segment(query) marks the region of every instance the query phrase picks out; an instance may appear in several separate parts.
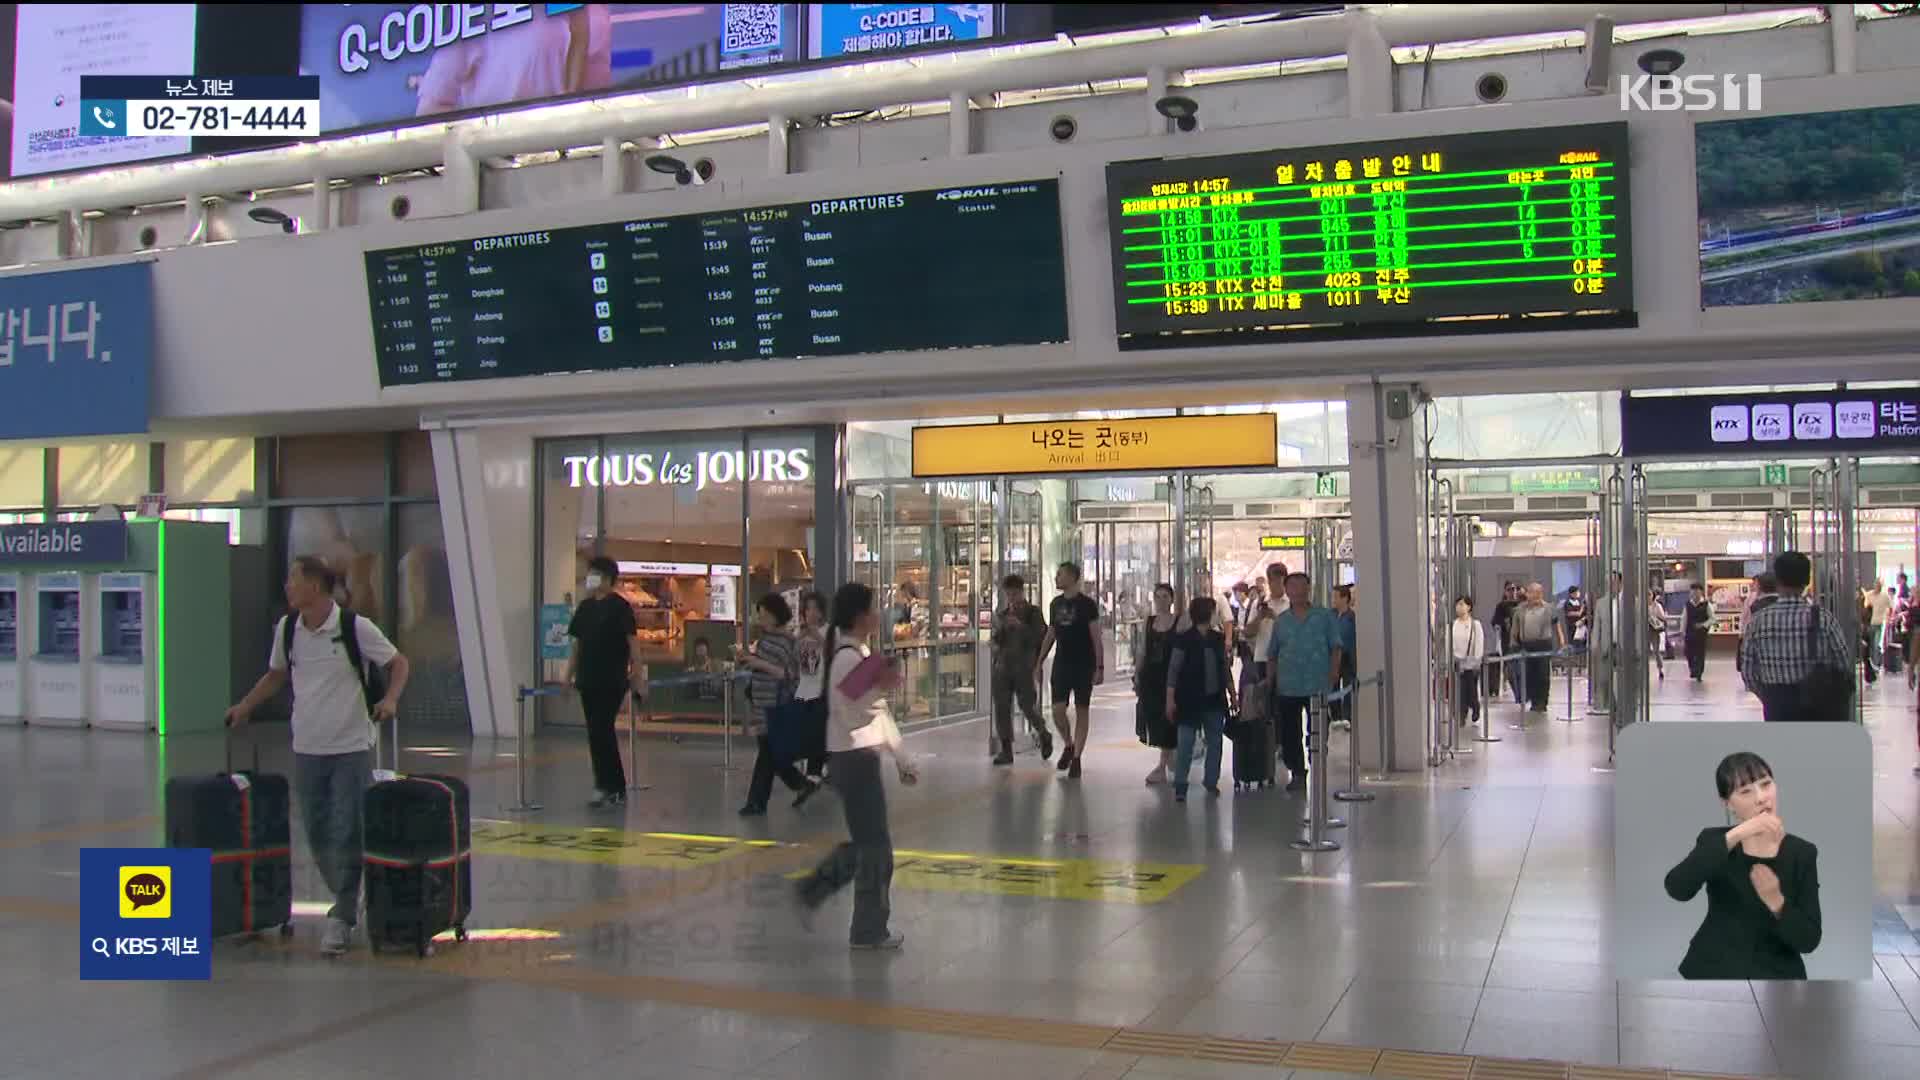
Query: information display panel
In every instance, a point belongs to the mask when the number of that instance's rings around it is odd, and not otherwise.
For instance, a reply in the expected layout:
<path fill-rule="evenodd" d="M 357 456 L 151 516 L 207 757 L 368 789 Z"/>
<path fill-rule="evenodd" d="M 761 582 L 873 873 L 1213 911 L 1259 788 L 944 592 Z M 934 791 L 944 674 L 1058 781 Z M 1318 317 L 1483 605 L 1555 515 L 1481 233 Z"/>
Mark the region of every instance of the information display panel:
<path fill-rule="evenodd" d="M 1572 127 L 1441 136 L 1197 158 L 1169 158 L 1112 163 L 1107 172 L 1118 331 L 1123 349 L 1197 344 L 1195 336 L 1217 335 L 1225 345 L 1258 338 L 1349 337 L 1633 324 L 1627 124 L 1621 122 Z"/>
<path fill-rule="evenodd" d="M 726 361 L 1063 342 L 1068 336 L 1058 180 L 1046 179 L 931 191 L 878 194 L 628 221 L 372 251 L 365 254 L 379 375 L 382 386 Z"/>
<path fill-rule="evenodd" d="M 1000 475 L 1046 475 L 1202 469 L 1269 468 L 1278 464 L 1278 419 L 1273 412 L 1262 413 L 915 427 L 912 432 L 912 476 L 923 479 Z"/>
<path fill-rule="evenodd" d="M 1911 453 L 1920 446 L 1920 385 L 1899 388 L 1841 389 L 1814 392 L 1651 396 L 1623 395 L 1620 407 L 1622 455 L 1631 458 L 1668 456 L 1775 457 Z"/>

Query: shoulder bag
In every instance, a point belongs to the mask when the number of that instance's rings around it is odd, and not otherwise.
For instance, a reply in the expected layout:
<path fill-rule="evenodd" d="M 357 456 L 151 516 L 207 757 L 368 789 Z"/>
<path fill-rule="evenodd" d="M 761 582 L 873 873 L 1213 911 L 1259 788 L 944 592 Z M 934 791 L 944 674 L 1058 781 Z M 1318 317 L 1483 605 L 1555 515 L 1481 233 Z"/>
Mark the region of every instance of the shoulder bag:
<path fill-rule="evenodd" d="M 1851 719 L 1851 707 L 1855 686 L 1852 667 L 1838 668 L 1827 659 L 1822 631 L 1823 610 L 1816 604 L 1810 604 L 1806 646 L 1811 660 L 1811 666 L 1800 687 L 1801 717 L 1810 721 L 1843 721 Z"/>

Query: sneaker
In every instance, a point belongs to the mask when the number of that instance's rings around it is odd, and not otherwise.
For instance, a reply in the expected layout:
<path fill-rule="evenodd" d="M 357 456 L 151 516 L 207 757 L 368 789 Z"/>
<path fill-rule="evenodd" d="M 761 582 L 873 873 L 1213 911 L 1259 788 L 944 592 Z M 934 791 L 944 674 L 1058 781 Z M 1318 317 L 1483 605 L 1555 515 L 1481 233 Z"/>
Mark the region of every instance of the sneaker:
<path fill-rule="evenodd" d="M 606 807 L 612 797 L 609 793 L 595 788 L 587 805 L 591 809 L 601 809 Z"/>
<path fill-rule="evenodd" d="M 1069 744 L 1063 747 L 1060 758 L 1056 766 L 1058 770 L 1064 771 L 1069 769 L 1076 761 L 1074 747 Z"/>
<path fill-rule="evenodd" d="M 1010 766 L 1014 759 L 1011 749 L 1002 749 L 996 753 L 991 762 L 994 766 Z"/>
<path fill-rule="evenodd" d="M 1067 779 L 1080 779 L 1082 775 L 1082 761 L 1079 755 L 1075 755 L 1067 772 Z"/>
<path fill-rule="evenodd" d="M 1185 788 L 1176 788 L 1174 794 L 1174 802 L 1184 804 L 1188 800 Z"/>
<path fill-rule="evenodd" d="M 745 817 L 751 817 L 764 816 L 768 813 L 766 807 L 752 804 L 748 804 L 740 808 L 738 812 L 738 816 Z"/>
<path fill-rule="evenodd" d="M 615 791 L 607 794 L 603 805 L 609 808 L 616 808 L 626 806 L 627 799 L 624 791 Z"/>
<path fill-rule="evenodd" d="M 905 939 L 904 933 L 891 932 L 883 939 L 872 942 L 853 942 L 850 947 L 855 950 L 862 951 L 898 951 L 903 947 Z"/>
<path fill-rule="evenodd" d="M 1043 729 L 1036 732 L 1036 737 L 1039 744 L 1040 754 L 1044 761 L 1052 758 L 1054 747 L 1052 735 Z"/>
<path fill-rule="evenodd" d="M 1204 785 L 1205 789 L 1211 797 L 1217 798 L 1221 796 L 1221 788 L 1216 784 Z"/>
<path fill-rule="evenodd" d="M 342 919 L 329 918 L 326 930 L 323 935 L 320 948 L 323 954 L 331 956 L 343 955 L 348 951 L 351 942 L 353 927 Z"/>
<path fill-rule="evenodd" d="M 810 783 L 798 793 L 792 804 L 793 808 L 797 810 L 802 809 L 808 801 L 814 797 L 820 790 L 822 785 L 816 781 Z"/>

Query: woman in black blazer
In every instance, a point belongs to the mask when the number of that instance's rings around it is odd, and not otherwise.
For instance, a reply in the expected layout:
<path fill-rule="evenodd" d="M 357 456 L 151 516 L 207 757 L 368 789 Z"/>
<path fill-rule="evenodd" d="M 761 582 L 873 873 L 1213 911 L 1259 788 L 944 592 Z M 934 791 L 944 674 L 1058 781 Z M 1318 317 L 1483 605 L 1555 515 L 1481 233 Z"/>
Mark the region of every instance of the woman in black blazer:
<path fill-rule="evenodd" d="M 1705 887 L 1709 909 L 1679 968 L 1682 978 L 1708 980 L 1806 980 L 1804 956 L 1819 947 L 1821 935 L 1816 846 L 1786 832 L 1777 811 L 1777 789 L 1769 765 L 1756 754 L 1741 752 L 1727 756 L 1716 769 L 1716 787 L 1737 825 L 1702 829 L 1691 852 L 1665 876 L 1665 891 L 1676 901 L 1688 902 Z"/>

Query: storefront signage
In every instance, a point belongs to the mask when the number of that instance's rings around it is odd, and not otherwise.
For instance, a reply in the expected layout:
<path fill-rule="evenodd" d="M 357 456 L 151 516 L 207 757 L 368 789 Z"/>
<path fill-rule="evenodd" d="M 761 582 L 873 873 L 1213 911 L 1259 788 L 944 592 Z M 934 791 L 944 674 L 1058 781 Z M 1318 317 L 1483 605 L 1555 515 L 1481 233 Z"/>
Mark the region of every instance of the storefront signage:
<path fill-rule="evenodd" d="M 0 561 L 12 564 L 99 564 L 124 562 L 127 558 L 128 532 L 125 522 L 68 522 L 62 523 L 0 526 Z"/>
<path fill-rule="evenodd" d="M 150 365 L 154 330 L 151 263 L 135 263 L 0 278 L 0 399 L 8 403 L 0 427 L 0 440 L 145 433 L 148 429 Z"/>
<path fill-rule="evenodd" d="M 1302 550 L 1308 546 L 1308 537 L 1301 535 L 1291 535 L 1289 536 L 1261 536 L 1260 541 L 1261 550 Z"/>
<path fill-rule="evenodd" d="M 616 453 L 601 455 L 567 455 L 561 459 L 568 487 L 578 488 L 672 486 L 701 491 L 712 485 L 737 483 L 741 480 L 802 483 L 813 477 L 813 451 L 803 446 L 784 449 L 764 448 L 747 453 L 740 450 L 687 452 L 679 451 Z"/>
<path fill-rule="evenodd" d="M 1920 447 L 1920 387 L 1869 390 L 1849 389 L 1819 392 L 1645 397 L 1628 395 L 1621 398 L 1621 430 L 1624 457 L 1806 453 L 1850 455 Z"/>
<path fill-rule="evenodd" d="M 1245 414 L 1035 422 L 1008 424 L 916 427 L 912 434 L 913 475 L 917 478 L 954 477 L 1007 474 L 1020 475 L 1273 467 L 1277 464 L 1277 417 L 1271 412 Z"/>
<path fill-rule="evenodd" d="M 1599 476 L 1594 470 L 1581 468 L 1524 470 L 1514 473 L 1511 484 L 1511 491 L 1516 494 L 1572 493 L 1577 492 L 1598 492 L 1600 485 Z"/>

